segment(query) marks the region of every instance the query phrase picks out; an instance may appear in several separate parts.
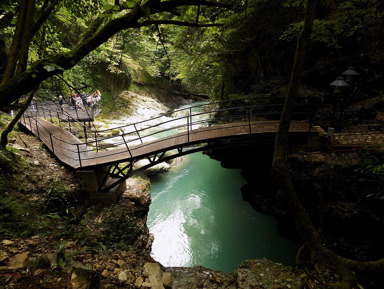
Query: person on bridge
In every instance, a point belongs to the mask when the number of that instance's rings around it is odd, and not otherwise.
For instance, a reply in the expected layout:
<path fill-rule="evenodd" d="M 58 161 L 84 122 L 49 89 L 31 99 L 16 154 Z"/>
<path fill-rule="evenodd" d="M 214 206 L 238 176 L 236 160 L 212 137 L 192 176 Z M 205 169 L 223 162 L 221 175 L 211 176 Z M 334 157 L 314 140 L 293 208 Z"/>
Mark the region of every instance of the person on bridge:
<path fill-rule="evenodd" d="M 81 97 L 79 97 L 81 96 L 77 94 L 76 99 L 76 110 L 84 109 L 83 108 L 83 101 Z"/>
<path fill-rule="evenodd" d="M 101 94 L 99 90 L 96 90 L 94 93 L 94 97 L 96 98 L 96 102 L 99 102 L 101 99 Z"/>
<path fill-rule="evenodd" d="M 87 105 L 87 97 L 88 95 L 83 91 L 81 95 L 81 98 L 83 102 L 83 107 L 86 107 Z"/>
<path fill-rule="evenodd" d="M 35 107 L 34 100 L 35 102 L 35 98 L 33 98 L 30 103 L 30 111 L 37 111 Z"/>
<path fill-rule="evenodd" d="M 92 108 L 96 108 L 98 103 L 99 102 L 101 98 L 101 94 L 99 90 L 95 90 L 95 91 L 92 95 L 92 102 L 91 106 Z"/>
<path fill-rule="evenodd" d="M 88 108 L 91 108 L 92 107 L 94 103 L 93 102 L 93 96 L 91 95 L 87 95 L 87 100 L 86 98 Z"/>
<path fill-rule="evenodd" d="M 76 108 L 76 94 L 72 92 L 70 98 L 70 102 L 74 109 Z"/>
<path fill-rule="evenodd" d="M 59 95 L 58 99 L 59 105 L 59 107 L 62 113 L 64 110 L 64 100 L 62 96 L 63 95 Z"/>

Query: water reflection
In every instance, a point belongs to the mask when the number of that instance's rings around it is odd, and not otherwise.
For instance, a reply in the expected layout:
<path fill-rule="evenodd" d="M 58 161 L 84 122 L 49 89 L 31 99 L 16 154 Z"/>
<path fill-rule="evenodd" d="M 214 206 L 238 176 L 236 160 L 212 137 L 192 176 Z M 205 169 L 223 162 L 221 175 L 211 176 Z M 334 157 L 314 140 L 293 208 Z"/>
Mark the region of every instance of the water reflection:
<path fill-rule="evenodd" d="M 152 187 L 151 193 L 153 198 L 148 217 L 148 225 L 155 238 L 152 253 L 153 258 L 166 266 L 190 266 L 201 265 L 212 269 L 230 272 L 234 270 L 244 259 L 265 257 L 275 262 L 280 262 L 286 264 L 293 264 L 297 245 L 278 234 L 274 218 L 260 214 L 252 209 L 250 205 L 242 200 L 240 188 L 244 183 L 239 170 L 231 170 L 222 168 L 219 163 L 200 153 L 196 153 L 188 156 L 190 160 L 187 166 L 157 176 L 151 179 Z"/>
<path fill-rule="evenodd" d="M 180 210 L 175 210 L 172 215 L 162 218 L 159 217 L 151 227 L 151 232 L 156 236 L 152 248 L 152 255 L 164 265 L 183 266 L 190 266 L 191 262 L 190 239 L 186 233 L 183 226 L 185 222 L 184 213 Z"/>

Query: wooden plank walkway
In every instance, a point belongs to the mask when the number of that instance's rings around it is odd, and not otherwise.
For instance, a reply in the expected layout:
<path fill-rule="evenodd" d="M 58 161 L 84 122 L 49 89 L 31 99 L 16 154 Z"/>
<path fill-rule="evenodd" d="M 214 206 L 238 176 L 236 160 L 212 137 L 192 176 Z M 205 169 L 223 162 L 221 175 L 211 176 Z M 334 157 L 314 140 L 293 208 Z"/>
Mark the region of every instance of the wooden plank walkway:
<path fill-rule="evenodd" d="M 129 147 L 129 151 L 125 146 L 116 149 L 95 152 L 92 148 L 86 146 L 83 142 L 67 131 L 60 128 L 39 117 L 35 119 L 31 118 L 25 118 L 20 121 L 25 127 L 41 139 L 45 143 L 47 147 L 62 163 L 75 170 L 80 168 L 93 167 L 122 162 L 129 162 L 163 152 L 178 148 L 190 146 L 215 140 L 226 139 L 250 135 L 262 137 L 274 135 L 277 130 L 279 121 L 261 121 L 243 122 L 211 126 L 182 132 L 156 140 L 151 141 Z M 296 121 L 291 123 L 290 132 L 295 134 L 306 135 L 309 133 L 316 134 L 320 133 L 321 129 L 317 126 L 312 127 L 306 122 Z"/>
<path fill-rule="evenodd" d="M 335 148 L 341 148 L 339 149 L 350 148 L 376 147 L 380 147 L 384 145 L 384 133 L 374 131 L 372 132 L 360 132 L 350 133 L 352 132 L 344 133 L 335 133 L 331 140 L 331 146 Z"/>

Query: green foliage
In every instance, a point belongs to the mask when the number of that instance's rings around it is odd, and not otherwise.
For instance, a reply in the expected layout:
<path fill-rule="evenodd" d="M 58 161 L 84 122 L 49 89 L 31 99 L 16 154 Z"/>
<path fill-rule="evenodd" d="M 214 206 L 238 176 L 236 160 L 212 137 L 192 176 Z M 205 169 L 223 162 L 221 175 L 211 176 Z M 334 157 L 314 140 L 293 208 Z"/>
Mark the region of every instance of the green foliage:
<path fill-rule="evenodd" d="M 65 248 L 66 243 L 67 242 L 64 241 L 60 242 L 58 250 L 56 254 L 56 262 L 59 267 L 61 267 L 65 265 L 68 260 L 67 253 L 66 255 Z"/>
<path fill-rule="evenodd" d="M 9 115 L 2 113 L 0 113 L 0 127 L 6 127 L 11 120 L 11 117 Z"/>
<path fill-rule="evenodd" d="M 65 251 L 67 242 L 65 241 L 61 241 L 58 248 L 56 255 L 56 262 L 59 267 L 62 267 L 68 263 L 72 258 L 80 253 L 85 250 L 85 248 L 69 253 Z"/>
<path fill-rule="evenodd" d="M 85 215 L 81 222 L 81 227 L 77 234 L 78 241 L 82 244 L 86 244 L 87 246 L 91 246 L 103 248 L 129 250 L 141 232 L 137 219 L 129 215 L 124 208 L 120 208 L 117 206 L 103 209 L 97 216 L 101 216 L 100 217 L 95 217 L 95 212 L 91 210 Z"/>
<path fill-rule="evenodd" d="M 137 238 L 137 234 L 139 233 L 139 228 L 137 224 L 137 219 L 134 217 L 129 217 L 124 211 L 119 209 L 115 209 L 102 221 L 101 225 L 103 229 L 101 234 L 102 238 L 102 243 L 108 247 L 118 247 L 127 248 L 132 245 Z"/>
<path fill-rule="evenodd" d="M 89 17 L 96 15 L 103 7 L 104 3 L 108 2 L 106 1 L 92 0 L 75 0 L 77 1 L 69 0 L 63 0 L 65 1 L 61 1 L 60 12 L 65 13 L 64 15 L 68 17 L 71 17 L 70 20 L 77 19 L 86 19 Z"/>
<path fill-rule="evenodd" d="M 384 152 L 381 148 L 380 150 L 374 149 L 370 149 L 372 150 L 366 150 L 361 153 L 361 157 L 362 161 L 359 166 L 359 168 L 355 171 L 367 176 L 372 176 L 370 177 L 379 176 L 384 176 Z"/>
<path fill-rule="evenodd" d="M 355 172 L 362 175 L 362 178 L 367 179 L 376 183 L 378 187 L 369 188 L 365 188 L 366 192 L 365 196 L 367 200 L 372 202 L 373 206 L 377 206 L 381 211 L 381 205 L 384 200 L 384 192 L 382 189 L 382 184 L 384 181 L 384 152 L 382 148 L 380 149 L 368 149 L 360 152 L 360 157 L 362 161 L 360 162 L 358 167 Z"/>
<path fill-rule="evenodd" d="M 352 37 L 356 38 L 365 36 L 366 32 L 372 27 L 381 23 L 384 13 L 383 11 L 380 11 L 377 0 L 352 0 L 348 1 L 343 1 L 333 8 L 325 19 L 318 19 L 314 21 L 313 32 L 311 37 L 313 41 L 325 44 L 327 47 L 338 48 L 344 47 L 346 41 Z M 303 25 L 302 21 L 290 25 L 290 27 L 284 31 L 280 38 L 282 41 L 291 41 L 297 39 Z"/>
<path fill-rule="evenodd" d="M 57 214 L 62 217 L 67 217 L 71 218 L 76 217 L 72 213 L 74 208 L 80 201 L 75 195 L 71 188 L 65 185 L 58 179 L 53 179 L 51 186 L 46 189 L 46 193 L 48 198 L 47 201 L 46 214 Z"/>
<path fill-rule="evenodd" d="M 0 196 L 0 235 L 4 238 L 28 237 L 34 234 L 34 229 L 31 223 L 28 219 L 30 218 L 29 214 L 30 210 L 30 204 L 27 202 L 22 202 L 14 197 L 10 196 L 9 197 L 7 193 Z M 0 183 L 3 183 L 5 180 L 1 176 Z"/>
<path fill-rule="evenodd" d="M 175 41 L 173 42 L 174 48 L 171 52 L 173 56 L 172 61 L 172 65 L 168 74 L 175 79 L 180 79 L 187 86 L 188 90 L 197 93 L 202 93 L 211 94 L 218 89 L 221 85 L 223 77 L 223 68 L 219 54 L 222 47 L 220 43 L 215 41 L 215 37 L 219 37 L 222 32 L 218 27 L 204 28 L 196 30 L 189 28 L 180 27 L 173 32 Z"/>
<path fill-rule="evenodd" d="M 307 0 L 285 0 L 287 1 L 283 4 L 284 6 L 285 7 L 306 7 L 307 3 Z"/>

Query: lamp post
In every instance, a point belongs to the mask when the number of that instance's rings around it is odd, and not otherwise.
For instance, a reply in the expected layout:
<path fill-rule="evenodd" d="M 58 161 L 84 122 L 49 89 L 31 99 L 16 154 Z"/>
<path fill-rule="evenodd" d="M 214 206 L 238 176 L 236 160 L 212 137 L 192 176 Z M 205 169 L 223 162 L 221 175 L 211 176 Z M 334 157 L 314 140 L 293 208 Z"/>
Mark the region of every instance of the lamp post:
<path fill-rule="evenodd" d="M 344 88 L 349 86 L 349 85 L 344 79 L 341 75 L 334 80 L 334 81 L 329 84 L 334 87 L 334 93 L 336 97 L 336 100 L 334 106 L 334 122 L 335 126 L 337 126 L 341 127 L 342 121 L 344 117 L 344 102 L 343 98 Z"/>
<path fill-rule="evenodd" d="M 358 87 L 356 85 L 356 79 L 355 79 L 359 74 L 355 69 L 354 67 L 349 67 L 348 69 L 341 73 L 345 77 L 346 83 L 347 81 L 350 85 L 349 94 L 350 92 L 350 99 L 354 99 L 353 98 L 357 99 L 359 95 L 357 91 L 358 89 Z"/>
<path fill-rule="evenodd" d="M 350 83 L 351 82 L 352 82 L 354 77 L 359 75 L 359 74 L 355 69 L 354 67 L 349 67 L 348 69 L 343 72 L 342 73 L 343 76 L 345 76 L 345 80 Z"/>

